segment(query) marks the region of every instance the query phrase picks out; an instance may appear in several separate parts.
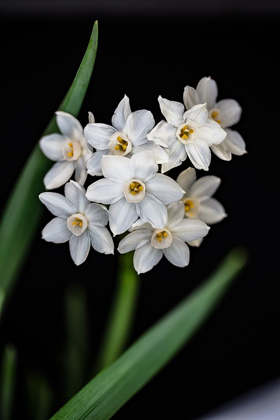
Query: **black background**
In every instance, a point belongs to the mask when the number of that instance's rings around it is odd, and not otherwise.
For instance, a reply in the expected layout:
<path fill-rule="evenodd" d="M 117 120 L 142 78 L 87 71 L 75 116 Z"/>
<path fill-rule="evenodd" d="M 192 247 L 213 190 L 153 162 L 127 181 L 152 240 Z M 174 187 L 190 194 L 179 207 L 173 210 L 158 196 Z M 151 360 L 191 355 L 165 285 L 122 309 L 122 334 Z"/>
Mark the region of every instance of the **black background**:
<path fill-rule="evenodd" d="M 220 99 L 235 98 L 243 108 L 242 120 L 236 127 L 246 141 L 248 154 L 241 157 L 234 156 L 232 162 L 224 162 L 213 156 L 209 173 L 223 178 L 216 196 L 223 204 L 229 217 L 213 227 L 199 249 L 191 249 L 191 265 L 184 269 L 175 268 L 165 261 L 141 277 L 141 289 L 131 342 L 195 288 L 219 262 L 234 245 L 247 247 L 250 257 L 247 267 L 234 283 L 224 300 L 192 341 L 142 390 L 115 415 L 115 419 L 193 419 L 253 388 L 279 376 L 279 280 L 278 257 L 279 253 L 278 158 L 279 140 L 278 81 L 279 73 L 275 60 L 278 54 L 278 29 L 280 21 L 277 14 L 237 14 L 229 10 L 193 12 L 170 10 L 170 16 L 159 11 L 141 16 L 136 13 L 114 16 L 105 12 L 96 15 L 93 8 L 88 16 L 68 16 L 61 14 L 15 16 L 6 14 L 1 21 L 1 106 L 1 151 L 0 155 L 1 197 L 4 203 L 25 161 L 72 81 L 87 44 L 93 21 L 99 19 L 99 47 L 93 77 L 80 116 L 83 125 L 87 124 L 87 111 L 93 111 L 97 122 L 109 123 L 114 110 L 125 93 L 130 97 L 132 110 L 150 108 L 157 122 L 162 118 L 157 101 L 158 95 L 181 102 L 184 85 L 196 86 L 201 77 L 211 75 L 218 83 Z M 28 372 L 39 372 L 46 377 L 54 393 L 53 414 L 64 402 L 61 391 L 63 379 L 59 366 L 65 335 L 64 306 L 65 291 L 70 284 L 82 284 L 86 289 L 88 304 L 90 351 L 93 361 L 103 331 L 116 283 L 117 258 L 91 252 L 87 261 L 78 269 L 71 261 L 67 244 L 57 245 L 46 243 L 40 239 L 40 231 L 52 217 L 46 210 L 28 257 L 2 320 L 0 339 L 1 349 L 5 343 L 15 343 L 19 354 L 16 418 L 25 418 L 25 377 Z M 187 161 L 170 173 L 175 177 L 189 165 Z"/>

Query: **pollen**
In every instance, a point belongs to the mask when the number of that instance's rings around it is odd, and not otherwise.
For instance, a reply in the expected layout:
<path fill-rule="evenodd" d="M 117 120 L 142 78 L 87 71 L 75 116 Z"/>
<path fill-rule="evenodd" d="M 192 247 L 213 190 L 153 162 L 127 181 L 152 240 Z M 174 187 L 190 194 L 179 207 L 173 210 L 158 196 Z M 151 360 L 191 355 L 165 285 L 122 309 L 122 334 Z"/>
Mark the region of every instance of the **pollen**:
<path fill-rule="evenodd" d="M 73 226 L 79 226 L 81 229 L 83 225 L 83 222 L 80 218 L 76 217 L 75 216 L 75 221 L 73 222 L 72 223 Z"/>
<path fill-rule="evenodd" d="M 165 231 L 161 231 L 163 232 L 159 232 L 156 236 L 156 237 L 158 241 L 158 242 L 162 242 L 164 239 L 165 238 L 169 237 L 168 236 L 167 232 Z"/>
<path fill-rule="evenodd" d="M 135 181 L 130 184 L 130 193 L 135 196 L 137 194 L 142 191 L 143 191 L 143 185 L 141 185 L 141 183 Z"/>
<path fill-rule="evenodd" d="M 185 204 L 185 212 L 189 212 L 190 211 L 194 208 L 194 204 L 192 200 L 186 200 L 184 204 Z"/>
<path fill-rule="evenodd" d="M 183 126 L 179 135 L 183 140 L 187 140 L 189 135 L 190 134 L 192 134 L 194 132 L 191 128 L 190 130 L 186 124 L 184 127 Z"/>
<path fill-rule="evenodd" d="M 73 143 L 71 142 L 69 142 L 68 145 L 70 149 L 69 153 L 68 151 L 68 156 L 71 157 L 73 157 L 74 153 L 73 147 Z"/>
<path fill-rule="evenodd" d="M 125 152 L 127 148 L 128 144 L 128 142 L 121 137 L 119 135 L 117 138 L 118 143 L 120 143 L 115 146 L 116 151 L 117 150 L 121 150 L 119 151 Z"/>
<path fill-rule="evenodd" d="M 217 117 L 218 116 L 218 112 L 214 111 L 215 112 L 212 112 L 211 116 L 213 119 Z"/>

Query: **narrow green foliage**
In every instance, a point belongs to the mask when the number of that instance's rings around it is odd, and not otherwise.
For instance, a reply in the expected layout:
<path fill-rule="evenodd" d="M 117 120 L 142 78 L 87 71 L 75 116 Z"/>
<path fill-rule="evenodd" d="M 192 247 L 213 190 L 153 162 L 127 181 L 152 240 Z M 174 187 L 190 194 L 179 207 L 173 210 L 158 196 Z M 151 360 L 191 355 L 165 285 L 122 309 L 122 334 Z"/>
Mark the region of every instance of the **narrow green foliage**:
<path fill-rule="evenodd" d="M 15 387 L 16 373 L 16 360 L 17 360 L 15 347 L 11 345 L 7 345 L 4 350 L 1 367 L 0 390 L 0 418 L 3 420 L 11 420 L 13 412 Z"/>
<path fill-rule="evenodd" d="M 243 267 L 247 258 L 245 252 L 239 249 L 234 249 L 226 258 L 214 274 L 194 292 L 152 327 L 139 339 L 114 363 L 100 373 L 77 394 L 56 414 L 51 419 L 56 420 L 77 420 L 85 419 L 104 420 L 109 419 L 138 391 L 167 364 L 170 359 L 188 342 L 214 309 L 233 279 Z"/>
<path fill-rule="evenodd" d="M 3 302 L 11 291 L 16 277 L 28 253 L 30 246 L 41 216 L 43 207 L 37 196 L 44 190 L 43 181 L 44 176 L 52 164 L 42 153 L 37 143 L 33 150 L 18 179 L 11 193 L 7 204 L 2 215 L 0 230 L 0 315 Z M 76 117 L 79 112 L 82 104 L 90 81 L 96 57 L 98 37 L 98 24 L 95 22 L 87 49 L 72 85 L 58 109 L 70 113 Z M 42 135 L 46 135 L 57 131 L 55 118 L 53 118 Z"/>
<path fill-rule="evenodd" d="M 51 388 L 44 377 L 37 373 L 29 373 L 26 380 L 26 386 L 28 406 L 28 419 L 44 420 L 48 419 L 52 410 L 53 396 Z"/>

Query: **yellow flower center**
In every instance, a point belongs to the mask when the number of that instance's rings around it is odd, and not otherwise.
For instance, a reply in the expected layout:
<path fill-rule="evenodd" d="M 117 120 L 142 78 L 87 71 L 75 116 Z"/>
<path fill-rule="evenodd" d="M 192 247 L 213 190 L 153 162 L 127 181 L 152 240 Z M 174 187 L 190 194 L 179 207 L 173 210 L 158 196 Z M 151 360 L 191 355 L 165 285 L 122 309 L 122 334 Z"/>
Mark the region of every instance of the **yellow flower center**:
<path fill-rule="evenodd" d="M 118 143 L 115 147 L 116 150 L 120 150 L 124 152 L 126 151 L 128 144 L 128 142 L 121 137 L 119 136 L 117 137 Z"/>
<path fill-rule="evenodd" d="M 211 114 L 211 118 L 219 124 L 221 124 L 221 120 L 217 119 L 218 115 L 218 112 L 217 111 L 213 111 Z"/>
<path fill-rule="evenodd" d="M 187 124 L 186 126 L 185 124 L 185 126 L 181 128 L 181 131 L 179 135 L 181 138 L 185 140 L 188 139 L 189 134 L 195 133 L 193 129 L 189 129 Z"/>
<path fill-rule="evenodd" d="M 133 195 L 135 195 L 141 192 L 142 190 L 143 192 L 143 185 L 142 185 L 138 182 L 135 181 L 130 184 L 130 193 Z"/>
<path fill-rule="evenodd" d="M 184 204 L 185 206 L 185 212 L 188 212 L 194 208 L 194 204 L 192 200 L 188 199 L 189 200 L 186 200 Z"/>
<path fill-rule="evenodd" d="M 165 231 L 161 231 L 163 232 L 159 232 L 156 236 L 156 240 L 157 238 L 158 242 L 162 242 L 162 240 L 165 240 L 163 239 L 168 237 L 168 233 Z"/>
<path fill-rule="evenodd" d="M 83 225 L 83 222 L 80 218 L 76 217 L 75 216 L 75 221 L 73 222 L 72 223 L 73 226 L 79 226 L 81 229 Z"/>
<path fill-rule="evenodd" d="M 70 152 L 69 150 L 68 155 L 69 157 L 73 157 L 74 153 L 73 144 L 72 142 L 69 142 L 68 145 L 70 149 Z"/>

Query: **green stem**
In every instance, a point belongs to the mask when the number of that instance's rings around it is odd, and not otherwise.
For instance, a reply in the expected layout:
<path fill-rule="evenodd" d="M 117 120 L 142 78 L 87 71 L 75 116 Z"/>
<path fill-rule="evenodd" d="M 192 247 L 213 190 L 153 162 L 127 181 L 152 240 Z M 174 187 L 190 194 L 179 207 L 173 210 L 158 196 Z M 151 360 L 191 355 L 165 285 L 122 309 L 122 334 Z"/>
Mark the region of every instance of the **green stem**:
<path fill-rule="evenodd" d="M 1 400 L 0 409 L 0 418 L 4 420 L 8 420 L 12 419 L 12 412 L 15 401 L 14 400 L 15 385 L 16 373 L 16 348 L 12 345 L 7 345 L 4 349 L 3 357 L 2 362 L 1 377 L 0 402 Z"/>
<path fill-rule="evenodd" d="M 117 288 L 109 318 L 99 356 L 97 366 L 97 370 L 99 371 L 106 367 L 116 360 L 122 353 L 127 343 L 133 320 L 139 288 L 139 277 L 133 267 L 133 252 L 125 254 L 119 254 L 119 260 L 118 283 Z"/>

